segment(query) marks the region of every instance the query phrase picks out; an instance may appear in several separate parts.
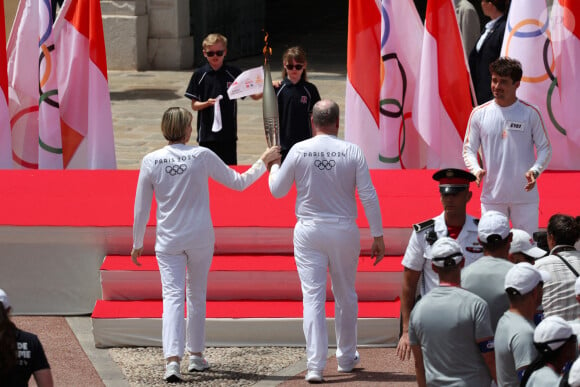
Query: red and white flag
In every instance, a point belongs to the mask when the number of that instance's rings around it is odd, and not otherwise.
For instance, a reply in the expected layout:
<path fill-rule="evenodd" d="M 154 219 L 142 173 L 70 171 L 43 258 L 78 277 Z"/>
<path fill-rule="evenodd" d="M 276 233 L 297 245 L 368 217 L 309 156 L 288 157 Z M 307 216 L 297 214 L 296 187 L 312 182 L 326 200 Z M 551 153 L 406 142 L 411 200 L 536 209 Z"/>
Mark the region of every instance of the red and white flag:
<path fill-rule="evenodd" d="M 54 25 L 54 41 L 57 48 L 56 53 L 60 112 L 63 159 L 64 168 L 83 169 L 116 169 L 116 162 L 111 107 L 107 75 L 106 55 L 100 4 L 98 0 L 66 0 Z"/>
<path fill-rule="evenodd" d="M 502 55 L 517 59 L 522 63 L 523 75 L 517 93 L 518 98 L 537 106 L 540 110 L 552 147 L 552 157 L 548 168 L 554 170 L 580 170 L 580 141 L 575 142 L 579 135 L 577 120 L 579 116 L 577 99 L 580 95 L 576 68 L 578 64 L 573 61 L 580 59 L 574 56 L 574 43 L 578 43 L 578 37 L 566 26 L 575 26 L 558 18 L 557 14 L 571 16 L 573 10 L 578 8 L 578 4 L 561 9 L 565 1 L 554 0 L 555 13 L 551 13 L 544 0 L 512 0 L 503 42 Z M 576 121 L 572 120 L 575 114 Z M 580 55 L 580 50 L 575 51 Z M 578 33 L 578 27 L 574 28 Z"/>
<path fill-rule="evenodd" d="M 429 148 L 426 168 L 433 169 L 448 167 L 465 168 L 462 156 L 463 140 L 472 106 L 472 94 L 470 88 L 470 78 L 452 0 L 428 0 L 427 5 L 419 78 L 415 98 L 413 119 L 418 130 Z"/>
<path fill-rule="evenodd" d="M 8 88 L 7 65 L 7 57 L 5 48 L 0 50 L 0 86 L 1 90 L 0 97 L 0 169 L 12 169 L 13 164 L 12 159 L 12 143 L 11 138 L 10 115 L 8 107 Z M 5 25 L 4 8 L 3 3 L 0 6 L 0 41 L 4 42 L 6 41 L 5 32 Z"/>
<path fill-rule="evenodd" d="M 347 72 L 345 110 L 345 139 L 360 146 L 370 168 L 379 168 L 382 163 L 379 160 L 381 136 L 379 130 L 380 67 L 381 66 L 380 47 L 381 16 L 378 4 L 375 0 L 350 0 L 349 8 L 347 54 Z"/>
<path fill-rule="evenodd" d="M 15 168 L 38 169 L 39 136 L 38 131 L 39 71 L 38 59 L 39 13 L 38 0 L 22 0 L 19 4 L 7 45 L 10 124 L 12 128 L 12 155 Z"/>

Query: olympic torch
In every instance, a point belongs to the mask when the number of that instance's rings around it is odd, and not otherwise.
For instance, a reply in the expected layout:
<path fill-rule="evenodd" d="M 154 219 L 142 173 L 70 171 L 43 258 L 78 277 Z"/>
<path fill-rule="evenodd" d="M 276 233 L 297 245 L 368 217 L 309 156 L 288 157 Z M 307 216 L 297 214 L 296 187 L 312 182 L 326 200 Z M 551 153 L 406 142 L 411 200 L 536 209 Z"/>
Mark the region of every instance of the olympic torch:
<path fill-rule="evenodd" d="M 279 117 L 277 99 L 273 85 L 268 60 L 271 53 L 271 49 L 268 44 L 268 32 L 264 38 L 265 44 L 263 51 L 264 55 L 264 75 L 263 98 L 263 117 L 265 134 L 268 147 L 280 145 L 280 132 Z"/>

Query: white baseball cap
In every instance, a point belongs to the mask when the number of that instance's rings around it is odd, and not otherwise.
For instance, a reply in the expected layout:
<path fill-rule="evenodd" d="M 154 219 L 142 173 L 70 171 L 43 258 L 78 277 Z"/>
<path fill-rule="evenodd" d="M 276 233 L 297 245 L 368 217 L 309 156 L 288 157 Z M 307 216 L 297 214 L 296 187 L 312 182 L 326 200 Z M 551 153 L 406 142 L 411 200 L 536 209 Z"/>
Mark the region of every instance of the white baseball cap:
<path fill-rule="evenodd" d="M 548 348 L 554 351 L 561 347 L 569 339 L 574 335 L 573 329 L 562 317 L 556 316 L 548 316 L 538 324 L 534 332 L 533 340 L 536 345 L 546 346 L 543 350 L 539 348 L 538 349 L 545 352 Z"/>
<path fill-rule="evenodd" d="M 537 246 L 533 239 L 526 231 L 518 229 L 513 229 L 511 230 L 513 237 L 509 252 L 510 254 L 517 253 L 521 253 L 530 257 L 537 259 L 545 256 L 547 252 Z"/>
<path fill-rule="evenodd" d="M 495 241 L 498 239 L 491 236 L 498 235 L 502 240 L 507 238 L 510 232 L 509 220 L 503 213 L 491 210 L 484 213 L 479 220 L 478 229 L 478 237 L 481 243 L 490 243 Z"/>
<path fill-rule="evenodd" d="M 1 288 L 0 291 L 0 303 L 1 301 L 5 309 L 7 309 L 11 307 L 9 299 L 7 294 Z"/>
<path fill-rule="evenodd" d="M 550 280 L 550 274 L 544 270 L 539 270 L 528 262 L 520 262 L 512 267 L 506 274 L 504 285 L 504 289 L 511 294 L 519 294 L 524 295 L 529 293 L 541 282 L 546 282 Z M 514 290 L 518 292 L 513 292 Z"/>
<path fill-rule="evenodd" d="M 461 247 L 456 240 L 449 237 L 442 237 L 435 242 L 431 248 L 431 252 L 432 262 L 435 266 L 441 267 L 445 267 L 454 266 L 460 263 L 463 259 L 463 253 Z"/>
<path fill-rule="evenodd" d="M 572 387 L 580 387 L 580 358 L 575 361 L 574 362 L 569 372 L 568 379 L 568 384 Z"/>

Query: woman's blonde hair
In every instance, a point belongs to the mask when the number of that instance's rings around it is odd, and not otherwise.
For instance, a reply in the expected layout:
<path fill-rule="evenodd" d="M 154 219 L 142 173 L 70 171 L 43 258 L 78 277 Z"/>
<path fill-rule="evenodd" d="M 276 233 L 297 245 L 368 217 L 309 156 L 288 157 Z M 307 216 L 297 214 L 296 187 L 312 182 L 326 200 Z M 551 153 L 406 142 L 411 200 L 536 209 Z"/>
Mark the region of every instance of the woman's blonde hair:
<path fill-rule="evenodd" d="M 296 63 L 300 63 L 306 65 L 307 62 L 305 50 L 299 46 L 289 47 L 283 54 L 282 61 L 283 66 L 282 73 L 282 78 L 286 78 L 288 74 L 285 65 L 289 62 L 295 61 Z M 301 80 L 307 81 L 307 74 L 305 67 L 301 75 Z"/>
<path fill-rule="evenodd" d="M 191 112 L 184 108 L 180 107 L 170 107 L 163 114 L 161 125 L 161 128 L 164 138 L 170 142 L 178 142 L 184 140 L 186 136 L 186 130 L 191 124 L 192 120 L 192 116 Z"/>

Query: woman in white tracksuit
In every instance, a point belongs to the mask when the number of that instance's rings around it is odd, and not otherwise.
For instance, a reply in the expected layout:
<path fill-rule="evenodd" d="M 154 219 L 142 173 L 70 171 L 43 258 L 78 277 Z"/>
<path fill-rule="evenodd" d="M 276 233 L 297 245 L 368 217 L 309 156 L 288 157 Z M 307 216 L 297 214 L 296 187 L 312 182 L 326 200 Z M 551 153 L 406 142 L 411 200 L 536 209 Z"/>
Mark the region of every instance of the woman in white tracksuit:
<path fill-rule="evenodd" d="M 180 363 L 185 347 L 190 355 L 188 371 L 202 371 L 210 367 L 202 355 L 205 345 L 205 312 L 207 279 L 214 249 L 214 233 L 209 206 L 208 177 L 230 188 L 241 191 L 256 181 L 266 170 L 266 165 L 280 157 L 278 146 L 270 148 L 245 172 L 240 174 L 224 164 L 218 156 L 207 148 L 186 145 L 192 133 L 192 114 L 184 108 L 173 107 L 164 112 L 161 128 L 168 145 L 145 156 L 141 166 L 135 199 L 132 259 L 139 266 L 138 258 L 143 253 L 143 242 L 154 192 L 157 206 L 157 221 L 155 250 L 161 276 L 163 299 L 163 320 L 162 336 L 164 356 L 167 361 L 165 381 L 181 381 Z M 184 326 L 184 302 L 187 298 L 187 327 Z"/>

